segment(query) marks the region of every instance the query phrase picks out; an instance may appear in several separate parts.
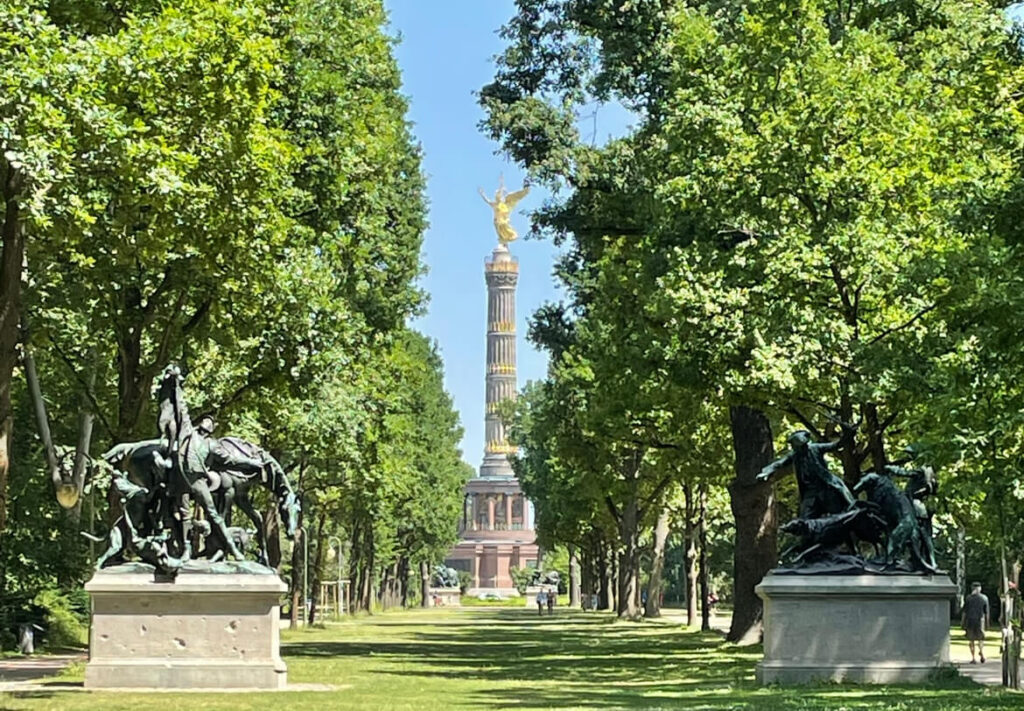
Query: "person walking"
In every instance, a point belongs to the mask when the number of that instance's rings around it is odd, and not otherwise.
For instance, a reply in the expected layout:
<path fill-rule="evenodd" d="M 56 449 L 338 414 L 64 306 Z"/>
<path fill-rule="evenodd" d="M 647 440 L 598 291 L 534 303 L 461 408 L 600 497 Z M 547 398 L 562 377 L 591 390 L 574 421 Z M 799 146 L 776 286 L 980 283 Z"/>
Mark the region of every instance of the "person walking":
<path fill-rule="evenodd" d="M 554 590 L 548 590 L 546 594 L 546 602 L 549 616 L 553 614 L 553 610 L 555 601 L 556 591 Z"/>
<path fill-rule="evenodd" d="M 988 598 L 982 592 L 981 583 L 975 581 L 972 585 L 972 591 L 965 601 L 963 608 L 961 624 L 966 633 L 972 657 L 971 664 L 977 663 L 975 657 L 975 643 L 977 642 L 979 659 L 982 664 L 986 661 L 983 648 L 983 644 L 985 637 L 985 629 L 988 622 L 990 611 Z"/>
<path fill-rule="evenodd" d="M 541 616 L 543 615 L 543 610 L 545 603 L 546 593 L 542 590 L 536 593 L 536 602 L 538 610 L 538 615 Z"/>

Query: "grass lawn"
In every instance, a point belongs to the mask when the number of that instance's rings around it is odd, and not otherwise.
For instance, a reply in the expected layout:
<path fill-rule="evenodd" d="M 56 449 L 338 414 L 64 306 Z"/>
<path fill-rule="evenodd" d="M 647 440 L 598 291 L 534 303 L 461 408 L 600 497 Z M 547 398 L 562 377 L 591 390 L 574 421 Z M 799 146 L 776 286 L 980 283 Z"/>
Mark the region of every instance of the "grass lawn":
<path fill-rule="evenodd" d="M 0 694 L 0 709 L 91 709 L 140 711 L 210 709 L 445 709 L 590 709 L 649 708 L 795 710 L 927 709 L 933 711 L 960 709 L 1023 709 L 1024 696 L 978 686 L 961 678 L 912 687 L 882 687 L 826 685 L 797 688 L 760 688 L 752 678 L 760 650 L 722 644 L 719 634 L 685 631 L 671 622 L 625 623 L 604 614 L 562 611 L 551 618 L 526 609 L 480 608 L 397 612 L 335 624 L 323 629 L 284 631 L 283 641 L 290 682 L 336 685 L 333 691 L 229 694 L 38 692 L 22 695 Z"/>

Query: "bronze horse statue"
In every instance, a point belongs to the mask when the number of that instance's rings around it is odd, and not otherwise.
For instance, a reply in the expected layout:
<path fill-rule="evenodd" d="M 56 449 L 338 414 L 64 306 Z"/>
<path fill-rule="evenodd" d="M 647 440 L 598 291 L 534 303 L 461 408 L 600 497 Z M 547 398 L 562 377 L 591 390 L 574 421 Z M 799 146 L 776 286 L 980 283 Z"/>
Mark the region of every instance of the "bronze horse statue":
<path fill-rule="evenodd" d="M 242 560 L 242 554 L 228 528 L 231 508 L 236 499 L 259 531 L 261 558 L 266 561 L 266 536 L 262 523 L 249 498 L 249 489 L 257 480 L 275 495 L 289 539 L 296 530 L 299 507 L 298 500 L 280 464 L 257 445 L 235 438 L 218 439 L 211 436 L 212 429 L 193 426 L 185 401 L 180 369 L 172 365 L 165 370 L 158 385 L 158 439 L 119 444 L 103 455 L 103 461 L 114 468 L 113 488 L 120 495 L 123 513 L 109 533 L 109 549 L 97 561 L 98 568 L 117 560 L 129 546 L 138 552 L 139 557 L 166 573 L 173 574 L 191 559 L 193 532 L 206 537 L 206 551 Z M 205 521 L 194 520 L 193 501 L 203 513 Z"/>
<path fill-rule="evenodd" d="M 279 518 L 283 522 L 285 536 L 292 541 L 298 528 L 298 519 L 301 506 L 285 472 L 277 460 L 256 444 L 240 438 L 228 436 L 220 438 L 219 442 L 222 447 L 240 456 L 260 460 L 265 463 L 258 472 L 246 472 L 229 469 L 220 472 L 220 484 L 216 496 L 218 507 L 227 525 L 231 527 L 233 507 L 237 505 L 247 516 L 255 528 L 259 551 L 259 562 L 269 566 L 267 533 L 262 517 L 251 500 L 250 491 L 257 484 L 269 491 L 276 502 Z"/>

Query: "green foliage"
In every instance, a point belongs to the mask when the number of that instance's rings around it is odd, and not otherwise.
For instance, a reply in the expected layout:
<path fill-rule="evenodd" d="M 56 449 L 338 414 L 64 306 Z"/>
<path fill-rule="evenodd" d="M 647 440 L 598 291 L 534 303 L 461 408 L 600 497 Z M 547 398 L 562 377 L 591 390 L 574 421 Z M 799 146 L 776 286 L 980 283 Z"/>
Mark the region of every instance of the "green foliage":
<path fill-rule="evenodd" d="M 666 481 L 722 481 L 728 466 L 726 406 L 739 403 L 769 411 L 779 430 L 806 426 L 822 438 L 835 437 L 838 421 L 863 423 L 853 445 L 840 455 L 848 482 L 888 462 L 892 447 L 923 440 L 951 483 L 941 507 L 1021 559 L 1019 464 L 1019 349 L 1006 324 L 1020 293 L 1021 119 L 1021 49 L 998 3 L 864 3 L 842 7 L 817 0 L 723 4 L 706 1 L 631 3 L 628 14 L 613 2 L 524 0 L 502 33 L 508 44 L 480 101 L 488 113 L 483 127 L 507 152 L 560 197 L 534 214 L 534 227 L 567 249 L 557 271 L 569 299 L 538 312 L 530 335 L 553 355 L 548 381 L 528 390 L 517 415 L 523 486 L 537 501 L 540 532 L 551 541 L 575 541 L 589 528 L 629 552 L 631 505 L 640 529 L 650 526 Z M 637 125 L 623 137 L 598 146 L 580 136 L 576 116 L 601 101 L 615 101 L 634 111 Z"/>
<path fill-rule="evenodd" d="M 67 594 L 51 588 L 40 592 L 32 602 L 41 607 L 46 612 L 45 631 L 45 640 L 48 648 L 57 648 L 82 647 L 88 642 L 89 599 L 83 591 Z"/>
<path fill-rule="evenodd" d="M 473 576 L 467 571 L 458 571 L 459 577 L 459 586 L 461 594 L 465 595 L 473 583 Z"/>
<path fill-rule="evenodd" d="M 524 595 L 532 579 L 535 569 L 527 568 L 511 567 L 509 571 L 511 578 L 516 589 L 520 595 Z"/>
<path fill-rule="evenodd" d="M 184 3 L 20 0 L 0 7 L 0 88 L 8 98 L 0 109 L 0 173 L 15 166 L 23 177 L 14 202 L 25 214 L 26 271 L 21 319 L 34 346 L 55 439 L 60 445 L 76 442 L 78 412 L 91 409 L 97 417 L 93 455 L 124 439 L 152 436 L 152 381 L 172 359 L 184 365 L 192 413 L 216 413 L 221 431 L 260 441 L 284 463 L 302 494 L 313 581 L 326 566 L 323 553 L 332 534 L 347 539 L 347 560 L 360 587 L 357 602 L 369 608 L 374 587 L 422 560 L 437 561 L 453 540 L 467 471 L 456 448 L 462 432 L 442 382 L 442 364 L 432 344 L 403 327 L 423 301 L 414 281 L 422 270 L 419 253 L 426 212 L 419 150 L 411 134 L 382 3 L 303 0 L 188 0 Z M 25 396 L 18 386 L 11 491 L 18 497 L 0 544 L 0 591 L 21 594 L 80 582 L 87 573 L 87 547 L 77 530 L 103 527 L 103 482 L 89 482 L 96 507 L 67 515 L 57 510 L 40 468 Z M 304 572 L 292 560 L 296 585 Z"/>

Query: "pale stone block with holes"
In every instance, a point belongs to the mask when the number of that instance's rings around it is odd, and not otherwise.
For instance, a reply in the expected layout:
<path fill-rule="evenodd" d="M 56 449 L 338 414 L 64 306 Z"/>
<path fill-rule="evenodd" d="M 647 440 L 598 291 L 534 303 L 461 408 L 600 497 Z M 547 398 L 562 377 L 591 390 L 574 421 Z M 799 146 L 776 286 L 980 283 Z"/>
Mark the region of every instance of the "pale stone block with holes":
<path fill-rule="evenodd" d="M 185 570 L 172 582 L 155 582 L 152 572 L 125 572 L 116 568 L 98 571 L 85 587 L 92 600 L 89 661 L 85 673 L 86 689 L 139 688 L 192 689 L 283 689 L 286 684 L 286 667 L 280 656 L 279 629 L 279 599 L 287 587 L 273 571 L 220 573 Z"/>

